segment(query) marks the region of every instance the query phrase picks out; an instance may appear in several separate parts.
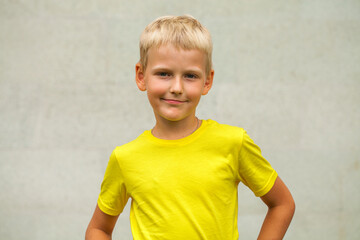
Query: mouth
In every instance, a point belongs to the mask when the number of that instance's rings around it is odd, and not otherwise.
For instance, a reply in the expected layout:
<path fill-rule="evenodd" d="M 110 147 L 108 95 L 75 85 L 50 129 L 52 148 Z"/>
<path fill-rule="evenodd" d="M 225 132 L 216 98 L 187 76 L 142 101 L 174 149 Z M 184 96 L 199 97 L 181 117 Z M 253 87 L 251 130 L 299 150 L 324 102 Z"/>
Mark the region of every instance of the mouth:
<path fill-rule="evenodd" d="M 172 104 L 182 104 L 188 101 L 183 100 L 171 99 L 169 99 L 161 98 L 161 100 L 167 103 Z"/>

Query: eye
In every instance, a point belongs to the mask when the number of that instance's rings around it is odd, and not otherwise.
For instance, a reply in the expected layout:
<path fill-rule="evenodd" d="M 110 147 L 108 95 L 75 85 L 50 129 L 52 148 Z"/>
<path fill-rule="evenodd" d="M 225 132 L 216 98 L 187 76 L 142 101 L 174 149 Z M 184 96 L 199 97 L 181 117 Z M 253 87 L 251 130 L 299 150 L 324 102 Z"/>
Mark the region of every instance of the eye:
<path fill-rule="evenodd" d="M 158 76 L 161 77 L 169 77 L 171 74 L 167 72 L 159 72 L 155 74 Z"/>
<path fill-rule="evenodd" d="M 187 74 L 186 73 L 185 78 L 191 79 L 195 79 L 199 77 L 195 74 Z"/>

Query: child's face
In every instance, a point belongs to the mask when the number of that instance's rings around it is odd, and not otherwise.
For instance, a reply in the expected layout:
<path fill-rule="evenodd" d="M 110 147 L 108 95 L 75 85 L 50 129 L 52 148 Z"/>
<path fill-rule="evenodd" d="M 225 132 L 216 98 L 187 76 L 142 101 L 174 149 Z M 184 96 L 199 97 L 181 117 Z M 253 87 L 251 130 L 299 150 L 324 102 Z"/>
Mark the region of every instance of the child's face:
<path fill-rule="evenodd" d="M 178 49 L 171 45 L 165 45 L 158 48 L 150 48 L 148 54 L 148 60 L 145 73 L 139 63 L 136 66 L 136 81 L 140 90 L 147 91 L 148 98 L 150 103 L 153 108 L 156 119 L 161 118 L 172 121 L 179 121 L 189 117 L 195 116 L 195 111 L 201 96 L 207 94 L 211 87 L 214 74 L 213 69 L 207 76 L 205 69 L 206 60 L 205 55 L 202 51 L 196 49 L 190 50 Z"/>

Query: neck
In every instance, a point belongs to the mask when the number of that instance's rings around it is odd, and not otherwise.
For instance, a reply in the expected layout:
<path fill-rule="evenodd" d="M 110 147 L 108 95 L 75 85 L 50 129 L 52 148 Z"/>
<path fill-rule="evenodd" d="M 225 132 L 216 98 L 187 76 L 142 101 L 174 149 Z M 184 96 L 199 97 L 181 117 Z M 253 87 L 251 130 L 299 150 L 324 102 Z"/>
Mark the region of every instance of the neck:
<path fill-rule="evenodd" d="M 180 121 L 171 121 L 164 119 L 157 119 L 155 127 L 152 129 L 152 133 L 155 137 L 163 139 L 171 140 L 180 139 L 190 135 L 194 132 L 199 128 L 201 124 L 201 120 L 199 120 L 196 116 L 192 116 L 187 118 Z"/>

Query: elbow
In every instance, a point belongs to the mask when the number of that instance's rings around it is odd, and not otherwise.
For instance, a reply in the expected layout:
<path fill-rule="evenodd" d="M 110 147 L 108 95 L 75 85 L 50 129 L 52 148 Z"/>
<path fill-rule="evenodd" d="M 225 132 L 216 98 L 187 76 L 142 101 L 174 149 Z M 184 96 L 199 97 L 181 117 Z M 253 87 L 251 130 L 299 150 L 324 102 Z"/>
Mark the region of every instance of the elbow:
<path fill-rule="evenodd" d="M 288 207 L 289 211 L 291 214 L 291 216 L 293 216 L 295 212 L 296 208 L 296 205 L 294 200 L 291 196 L 290 202 L 289 200 Z"/>
<path fill-rule="evenodd" d="M 92 230 L 93 230 L 89 225 L 87 229 L 86 228 L 85 236 L 85 240 L 91 240 Z"/>

